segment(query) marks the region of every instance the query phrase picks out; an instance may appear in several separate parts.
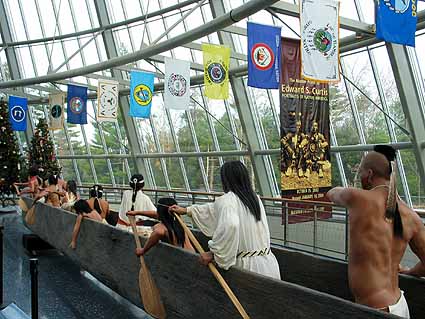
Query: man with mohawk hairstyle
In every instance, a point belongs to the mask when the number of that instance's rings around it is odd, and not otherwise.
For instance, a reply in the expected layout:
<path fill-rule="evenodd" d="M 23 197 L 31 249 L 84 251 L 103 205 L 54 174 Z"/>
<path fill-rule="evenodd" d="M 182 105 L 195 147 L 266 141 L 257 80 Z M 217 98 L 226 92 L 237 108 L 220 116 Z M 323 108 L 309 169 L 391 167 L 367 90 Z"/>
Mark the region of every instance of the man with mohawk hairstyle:
<path fill-rule="evenodd" d="M 358 173 L 363 189 L 336 187 L 327 193 L 327 197 L 336 204 L 346 207 L 349 212 L 349 250 L 348 273 L 350 289 L 354 296 L 356 302 L 368 306 L 406 318 L 410 318 L 408 306 L 403 293 L 399 288 L 398 273 L 400 263 L 408 244 L 421 261 L 415 268 L 420 269 L 425 269 L 425 228 L 419 216 L 398 197 L 396 187 L 396 152 L 392 147 L 385 145 L 376 145 L 373 151 L 364 156 L 361 162 Z"/>

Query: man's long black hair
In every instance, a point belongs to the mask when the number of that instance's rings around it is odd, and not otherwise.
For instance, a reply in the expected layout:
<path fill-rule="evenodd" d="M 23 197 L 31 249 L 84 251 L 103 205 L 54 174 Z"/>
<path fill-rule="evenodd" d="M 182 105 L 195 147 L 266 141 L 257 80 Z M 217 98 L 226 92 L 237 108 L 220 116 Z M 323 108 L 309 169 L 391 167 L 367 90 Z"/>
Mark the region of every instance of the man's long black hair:
<path fill-rule="evenodd" d="M 252 187 L 248 171 L 244 164 L 239 161 L 230 161 L 223 164 L 220 171 L 223 189 L 225 193 L 232 191 L 243 203 L 255 217 L 257 221 L 261 221 L 261 214 L 259 200 L 257 196 Z"/>
<path fill-rule="evenodd" d="M 168 207 L 178 203 L 172 198 L 160 198 L 158 201 L 157 210 L 158 218 L 164 225 L 167 229 L 168 235 L 168 241 L 171 245 L 175 241 L 179 246 L 183 247 L 185 240 L 185 235 L 184 230 L 174 215 L 174 214 L 168 212 Z"/>
<path fill-rule="evenodd" d="M 388 175 L 390 178 L 389 193 L 387 202 L 386 213 L 386 217 L 393 220 L 393 229 L 395 236 L 402 238 L 403 236 L 403 225 L 397 201 L 397 193 L 396 184 L 395 177 L 396 179 L 396 174 L 395 170 L 393 171 L 393 167 L 395 169 L 396 151 L 393 147 L 386 145 L 376 145 L 373 150 L 385 156 L 389 164 L 389 168 Z"/>

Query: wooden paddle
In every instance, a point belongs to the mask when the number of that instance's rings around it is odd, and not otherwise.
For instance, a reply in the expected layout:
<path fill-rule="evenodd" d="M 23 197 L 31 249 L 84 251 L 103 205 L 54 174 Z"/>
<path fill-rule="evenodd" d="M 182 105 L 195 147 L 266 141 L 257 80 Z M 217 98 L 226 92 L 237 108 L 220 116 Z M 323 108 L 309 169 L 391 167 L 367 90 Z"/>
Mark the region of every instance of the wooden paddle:
<path fill-rule="evenodd" d="M 213 263 L 209 263 L 208 266 L 210 270 L 214 276 L 223 288 L 226 293 L 239 312 L 242 318 L 248 319 L 250 318 L 236 296 L 235 295 Z M 204 250 L 196 238 L 181 218 L 177 213 L 173 213 L 183 228 L 188 237 L 199 253 L 204 253 Z"/>
<path fill-rule="evenodd" d="M 143 257 L 144 256 L 140 256 L 140 260 L 141 266 L 139 273 L 139 287 L 142 301 L 145 311 L 154 317 L 160 319 L 166 318 L 166 312 L 161 300 L 159 291 L 147 266 Z M 139 236 L 138 236 L 135 218 L 134 216 L 128 216 L 133 232 L 137 248 L 142 248 L 141 245 Z"/>

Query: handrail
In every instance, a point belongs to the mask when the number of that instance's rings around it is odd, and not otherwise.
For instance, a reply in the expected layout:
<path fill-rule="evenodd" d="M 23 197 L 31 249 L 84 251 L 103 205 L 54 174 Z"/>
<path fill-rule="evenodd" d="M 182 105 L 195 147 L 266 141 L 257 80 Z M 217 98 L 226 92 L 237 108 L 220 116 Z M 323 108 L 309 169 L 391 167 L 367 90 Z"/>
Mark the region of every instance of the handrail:
<path fill-rule="evenodd" d="M 172 190 L 158 189 L 154 189 L 144 188 L 143 191 L 146 192 L 169 193 L 181 194 L 188 195 L 211 196 L 216 197 L 221 196 L 225 193 L 221 192 L 211 192 L 189 191 Z M 319 205 L 333 206 L 342 207 L 330 202 L 314 201 L 296 200 L 283 198 L 267 197 L 260 196 L 260 200 L 279 202 L 302 203 L 314 205 L 314 204 Z M 120 187 L 104 186 L 103 189 L 118 190 L 122 191 L 127 190 L 131 190 L 131 187 Z M 85 185 L 81 185 L 80 188 L 89 189 L 93 186 Z"/>
<path fill-rule="evenodd" d="M 345 208 L 332 202 L 314 201 L 301 200 L 297 200 L 286 198 L 281 198 L 260 196 L 261 201 L 268 201 L 286 203 L 300 204 L 313 205 L 328 206 L 340 208 Z M 207 196 L 218 197 L 223 195 L 223 192 L 210 192 L 192 191 L 164 189 L 154 189 L 144 188 L 143 191 L 151 193 L 170 193 L 186 195 L 203 196 Z M 120 191 L 131 190 L 131 187 L 117 186 L 116 187 L 110 186 L 103 186 L 103 190 L 116 190 Z M 425 218 L 425 212 L 414 210 L 421 218 Z M 79 188 L 86 189 L 90 189 L 93 185 L 80 185 Z M 292 208 L 293 207 L 287 207 Z"/>

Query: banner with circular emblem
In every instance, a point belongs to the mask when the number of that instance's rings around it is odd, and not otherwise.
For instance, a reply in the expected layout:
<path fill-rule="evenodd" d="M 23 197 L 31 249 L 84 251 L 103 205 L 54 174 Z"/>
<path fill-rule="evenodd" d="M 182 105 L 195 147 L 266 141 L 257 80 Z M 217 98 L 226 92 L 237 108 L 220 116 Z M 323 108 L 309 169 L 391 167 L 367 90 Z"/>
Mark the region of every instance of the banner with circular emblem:
<path fill-rule="evenodd" d="M 227 99 L 229 96 L 229 78 L 230 52 L 230 48 L 223 46 L 203 43 L 202 46 L 203 53 L 204 71 L 205 96 L 206 96 L 212 99 Z"/>
<path fill-rule="evenodd" d="M 87 124 L 87 87 L 80 86 L 68 84 L 67 99 L 67 122 L 73 124 Z"/>
<path fill-rule="evenodd" d="M 247 23 L 248 43 L 248 86 L 267 89 L 275 89 L 279 88 L 280 76 L 280 71 L 281 27 L 270 26 L 249 22 Z"/>
<path fill-rule="evenodd" d="M 13 96 L 9 96 L 9 120 L 14 131 L 25 131 L 27 128 L 27 119 L 28 103 L 27 98 Z"/>
<path fill-rule="evenodd" d="M 337 82 L 340 80 L 339 71 L 339 2 L 334 0 L 302 0 L 300 3 L 301 43 L 301 74 L 304 79 L 326 83 L 333 82 Z"/>
<path fill-rule="evenodd" d="M 164 103 L 165 107 L 170 109 L 185 110 L 189 110 L 190 94 L 190 61 L 185 61 L 173 59 L 166 57 L 165 60 L 164 93 Z"/>
<path fill-rule="evenodd" d="M 62 93 L 59 93 L 55 94 L 50 94 L 49 97 L 49 122 L 48 120 L 50 130 L 58 130 L 63 128 L 64 118 L 64 109 L 65 95 Z"/>
<path fill-rule="evenodd" d="M 130 110 L 129 115 L 133 117 L 148 118 L 150 117 L 154 88 L 154 74 L 145 72 L 131 71 L 130 76 Z"/>
<path fill-rule="evenodd" d="M 417 7 L 418 3 L 417 0 L 378 0 L 375 5 L 376 33 L 376 38 L 388 42 L 415 47 L 415 36 L 417 24 Z"/>
<path fill-rule="evenodd" d="M 119 93 L 119 82 L 105 79 L 98 79 L 98 101 L 96 111 L 97 122 L 115 122 L 117 119 L 117 112 Z"/>

